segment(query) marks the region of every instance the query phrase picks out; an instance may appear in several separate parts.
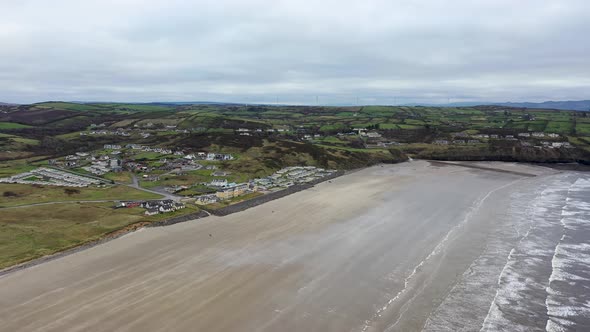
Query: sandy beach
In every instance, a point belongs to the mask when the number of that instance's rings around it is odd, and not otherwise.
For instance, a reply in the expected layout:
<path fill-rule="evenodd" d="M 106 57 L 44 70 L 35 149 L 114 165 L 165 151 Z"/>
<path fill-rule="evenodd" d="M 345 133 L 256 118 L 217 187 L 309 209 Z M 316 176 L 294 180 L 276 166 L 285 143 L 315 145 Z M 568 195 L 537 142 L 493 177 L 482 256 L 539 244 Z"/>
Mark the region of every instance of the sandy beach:
<path fill-rule="evenodd" d="M 546 197 L 548 186 L 564 185 L 564 201 L 571 202 L 573 188 L 585 188 L 586 175 L 534 166 L 504 163 L 472 163 L 481 167 L 502 169 L 506 172 L 448 164 L 432 164 L 426 161 L 414 161 L 409 163 L 371 167 L 318 185 L 313 188 L 225 217 L 213 217 L 160 228 L 144 229 L 90 249 L 0 277 L 0 331 L 363 331 L 459 331 L 498 330 L 504 319 L 513 326 L 523 325 L 523 330 L 544 329 L 553 316 L 548 308 L 560 299 L 548 299 L 545 289 L 560 267 L 552 266 L 559 245 L 564 245 L 565 224 L 556 216 L 562 211 L 561 196 Z M 526 251 L 524 246 L 528 240 L 537 245 L 546 244 L 551 251 L 537 257 L 538 266 L 531 267 L 539 279 L 537 288 L 524 291 L 540 303 L 509 302 L 510 269 L 518 270 L 518 250 Z M 519 303 L 539 316 L 515 309 L 514 315 L 501 316 L 504 303 Z M 547 238 L 532 240 L 532 225 L 541 225 L 535 218 L 546 222 Z M 555 212 L 545 203 L 546 212 L 533 211 L 531 202 L 550 198 L 555 200 Z M 581 193 L 577 199 L 586 204 L 587 196 Z M 576 320 L 577 326 L 586 326 L 586 319 Z M 547 218 L 552 213 L 556 213 L 555 222 Z"/>

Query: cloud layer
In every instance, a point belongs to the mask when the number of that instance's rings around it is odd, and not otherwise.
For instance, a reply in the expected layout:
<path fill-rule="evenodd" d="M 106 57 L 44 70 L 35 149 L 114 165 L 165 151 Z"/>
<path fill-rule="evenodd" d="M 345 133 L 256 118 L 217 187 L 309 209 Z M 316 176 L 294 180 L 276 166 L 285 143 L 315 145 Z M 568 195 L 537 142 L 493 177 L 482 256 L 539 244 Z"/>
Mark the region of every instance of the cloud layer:
<path fill-rule="evenodd" d="M 346 103 L 387 104 L 413 102 L 480 101 L 540 101 L 552 99 L 586 99 L 590 97 L 590 0 L 543 1 L 533 0 L 473 0 L 261 1 L 217 0 L 213 1 L 165 0 L 20 0 L 0 2 L 0 101 L 31 102 L 46 100 L 137 101 L 186 101 L 207 100 L 237 102 L 296 103 L 314 104 L 318 95 L 321 103 Z"/>

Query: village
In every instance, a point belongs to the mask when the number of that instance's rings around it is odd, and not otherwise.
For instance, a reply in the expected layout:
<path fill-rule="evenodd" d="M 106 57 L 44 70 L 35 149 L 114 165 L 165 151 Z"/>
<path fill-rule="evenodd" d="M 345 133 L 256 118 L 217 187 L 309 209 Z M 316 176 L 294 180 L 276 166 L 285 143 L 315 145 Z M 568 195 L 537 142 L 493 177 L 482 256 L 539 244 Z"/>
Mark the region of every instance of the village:
<path fill-rule="evenodd" d="M 451 132 L 450 139 L 438 139 L 433 141 L 433 144 L 440 145 L 455 145 L 476 144 L 485 143 L 491 140 L 496 140 L 517 141 L 524 146 L 532 146 L 536 148 L 547 148 L 551 149 L 564 147 L 565 148 L 571 148 L 572 146 L 568 141 L 555 141 L 560 138 L 560 135 L 555 133 L 531 132 L 522 132 L 515 135 L 508 134 L 504 135 L 496 134 L 470 134 L 466 132 L 457 132 L 452 134 Z"/>
<path fill-rule="evenodd" d="M 225 179 L 217 180 L 217 179 L 206 185 L 217 189 L 216 193 L 201 195 L 196 197 L 196 204 L 206 205 L 233 198 L 249 193 L 259 192 L 263 193 L 267 193 L 287 188 L 297 184 L 302 184 L 309 183 L 334 174 L 336 170 L 327 170 L 312 166 L 294 166 L 284 168 L 267 177 L 258 179 L 253 179 L 246 183 L 230 183 Z"/>
<path fill-rule="evenodd" d="M 336 170 L 327 170 L 312 166 L 300 166 L 286 167 L 266 177 L 249 179 L 244 182 L 234 182 L 227 178 L 233 174 L 220 168 L 219 162 L 234 161 L 235 155 L 224 153 L 203 152 L 187 153 L 183 151 L 135 144 L 105 144 L 101 150 L 91 152 L 80 152 L 60 158 L 47 160 L 47 165 L 23 173 L 0 179 L 0 183 L 11 183 L 83 188 L 90 187 L 100 188 L 122 185 L 157 192 L 169 198 L 161 200 L 118 200 L 113 208 L 129 208 L 140 207 L 145 209 L 145 215 L 149 216 L 174 212 L 185 208 L 187 203 L 202 206 L 239 199 L 243 197 L 253 197 L 287 188 L 294 185 L 308 183 L 335 174 Z M 192 182 L 188 179 L 181 184 L 165 186 L 151 185 L 160 183 L 162 178 L 169 176 L 176 178 L 197 171 L 205 172 L 203 176 L 209 180 L 205 182 Z M 123 173 L 132 177 L 136 184 L 119 183 L 109 179 L 117 173 Z M 151 159 L 144 158 L 148 153 Z M 191 193 L 184 194 L 185 190 Z"/>
<path fill-rule="evenodd" d="M 110 172 L 119 172 L 124 170 L 135 171 L 148 171 L 154 169 L 144 163 L 130 160 L 141 159 L 141 153 L 151 153 L 167 157 L 160 160 L 159 170 L 172 170 L 178 168 L 185 170 L 195 170 L 203 167 L 196 161 L 224 161 L 233 160 L 234 158 L 231 154 L 211 153 L 202 152 L 186 154 L 182 151 L 175 151 L 165 148 L 144 146 L 137 144 L 128 144 L 124 146 L 116 144 L 105 144 L 102 150 L 95 153 L 81 152 L 77 152 L 59 159 L 53 159 L 49 160 L 49 165 L 59 167 L 70 169 L 74 169 L 78 168 L 89 173 L 100 176 Z M 136 158 L 130 159 L 124 159 L 129 156 L 140 155 Z"/>
<path fill-rule="evenodd" d="M 272 128 L 262 127 L 239 127 L 232 129 L 224 129 L 225 132 L 241 136 L 264 137 L 283 137 L 291 140 L 326 145 L 336 145 L 347 146 L 351 143 L 369 149 L 380 149 L 410 143 L 402 138 L 400 139 L 385 126 L 374 125 L 350 127 L 346 130 L 334 131 L 330 132 L 317 127 L 280 125 Z M 484 144 L 490 141 L 497 140 L 513 141 L 523 146 L 544 149 L 572 148 L 572 144 L 558 133 L 538 131 L 513 132 L 509 133 L 503 132 L 494 133 L 493 129 L 489 128 L 479 132 L 471 130 L 438 134 L 432 139 L 424 142 L 438 146 L 455 145 L 471 145 Z M 197 127 L 181 129 L 176 125 L 165 125 L 158 123 L 148 122 L 122 128 L 110 129 L 105 123 L 94 124 L 87 130 L 79 133 L 84 136 L 88 135 L 132 137 L 145 139 L 166 131 L 171 134 L 186 134 L 200 132 L 208 129 L 201 127 Z M 104 160 L 95 161 L 95 165 L 89 166 L 86 170 L 96 175 L 101 175 L 107 173 L 109 168 L 115 169 L 119 166 L 116 161 L 108 161 Z M 127 144 L 128 147 L 146 152 L 154 152 L 166 155 L 173 154 L 184 156 L 184 152 L 133 144 Z M 187 159 L 202 160 L 211 160 L 217 157 L 201 152 L 197 154 L 186 154 Z M 523 114 L 520 119 L 525 122 L 535 122 L 536 116 L 529 114 Z M 66 167 L 76 166 L 75 156 L 71 156 L 70 164 Z M 121 145 L 114 144 L 110 149 L 117 150 L 122 149 Z M 449 126 L 454 126 L 459 124 L 450 122 Z"/>

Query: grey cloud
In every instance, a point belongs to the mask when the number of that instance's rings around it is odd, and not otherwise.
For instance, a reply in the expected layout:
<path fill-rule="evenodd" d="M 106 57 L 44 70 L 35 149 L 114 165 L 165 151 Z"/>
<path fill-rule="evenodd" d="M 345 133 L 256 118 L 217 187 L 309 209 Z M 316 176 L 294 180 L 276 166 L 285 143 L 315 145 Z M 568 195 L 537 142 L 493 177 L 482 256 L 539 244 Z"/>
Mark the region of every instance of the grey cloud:
<path fill-rule="evenodd" d="M 450 98 L 454 100 L 487 101 L 569 99 L 585 99 L 590 91 L 590 45 L 585 32 L 590 31 L 590 2 L 583 0 L 544 1 L 468 0 L 446 1 L 441 0 L 295 1 L 244 1 L 120 0 L 86 1 L 64 0 L 23 0 L 0 2 L 0 100 L 18 102 L 49 100 L 109 100 L 121 101 L 212 100 L 238 102 L 266 102 L 315 103 L 315 95 L 324 103 L 351 103 L 358 97 L 366 103 L 421 102 L 442 102 Z"/>

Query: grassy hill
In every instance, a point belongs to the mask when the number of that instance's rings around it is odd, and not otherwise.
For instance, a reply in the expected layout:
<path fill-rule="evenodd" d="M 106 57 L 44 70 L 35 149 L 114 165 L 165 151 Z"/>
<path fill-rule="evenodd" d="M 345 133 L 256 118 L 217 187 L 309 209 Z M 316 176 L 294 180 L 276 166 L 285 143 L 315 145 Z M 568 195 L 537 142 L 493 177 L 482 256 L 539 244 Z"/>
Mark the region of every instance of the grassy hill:
<path fill-rule="evenodd" d="M 298 106 L 181 104 L 177 105 L 155 104 L 93 103 L 89 104 L 46 102 L 37 104 L 4 106 L 9 111 L 0 115 L 0 133 L 4 134 L 5 146 L 21 153 L 36 155 L 43 150 L 55 155 L 91 150 L 108 143 L 133 143 L 163 146 L 181 149 L 201 149 L 213 146 L 225 148 L 253 148 L 261 146 L 263 141 L 290 147 L 271 154 L 275 165 L 283 164 L 281 159 L 314 163 L 346 168 L 374 162 L 375 152 L 364 148 L 376 142 L 365 137 L 351 136 L 337 136 L 359 128 L 378 132 L 387 140 L 403 144 L 428 144 L 433 154 L 415 153 L 411 146 L 402 148 L 414 157 L 459 158 L 463 152 L 475 150 L 486 156 L 490 149 L 497 149 L 487 140 L 480 140 L 481 145 L 443 149 L 432 145 L 437 140 L 453 141 L 454 134 L 519 136 L 517 134 L 539 132 L 559 135 L 559 140 L 571 143 L 577 152 L 544 151 L 532 153 L 512 142 L 513 153 L 527 155 L 525 159 L 586 161 L 590 159 L 585 154 L 590 148 L 586 138 L 590 138 L 590 118 L 588 112 L 520 108 L 501 106 L 452 107 L 398 106 L 326 107 Z M 311 143 L 316 157 L 292 157 L 297 150 L 292 143 Z M 117 130 L 129 131 L 129 136 L 80 136 L 80 133 L 98 129 L 113 132 Z M 239 130 L 250 130 L 249 136 L 239 136 Z M 542 140 L 530 140 L 530 145 L 540 145 Z M 310 140 L 306 135 L 319 137 Z"/>

